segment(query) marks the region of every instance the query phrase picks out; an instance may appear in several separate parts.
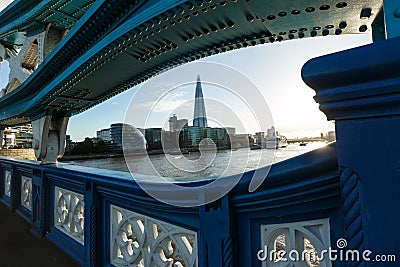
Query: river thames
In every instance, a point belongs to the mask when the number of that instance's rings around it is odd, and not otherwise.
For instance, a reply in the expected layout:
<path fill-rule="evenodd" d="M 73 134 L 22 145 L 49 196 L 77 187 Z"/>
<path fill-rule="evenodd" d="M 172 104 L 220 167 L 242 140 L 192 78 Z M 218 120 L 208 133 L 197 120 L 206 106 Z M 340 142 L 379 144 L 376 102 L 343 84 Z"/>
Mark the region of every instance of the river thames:
<path fill-rule="evenodd" d="M 120 171 L 143 175 L 157 175 L 174 178 L 179 181 L 188 178 L 195 179 L 225 176 L 240 173 L 282 161 L 324 146 L 327 144 L 319 141 L 314 143 L 308 143 L 305 147 L 298 144 L 290 144 L 285 148 L 280 148 L 275 151 L 270 149 L 252 150 L 248 148 L 244 148 L 232 151 L 228 150 L 219 151 L 215 153 L 204 153 L 201 156 L 200 152 L 183 155 L 144 155 L 132 157 L 128 159 L 129 165 L 124 157 L 69 161 L 68 163 L 75 165 L 96 168 Z"/>

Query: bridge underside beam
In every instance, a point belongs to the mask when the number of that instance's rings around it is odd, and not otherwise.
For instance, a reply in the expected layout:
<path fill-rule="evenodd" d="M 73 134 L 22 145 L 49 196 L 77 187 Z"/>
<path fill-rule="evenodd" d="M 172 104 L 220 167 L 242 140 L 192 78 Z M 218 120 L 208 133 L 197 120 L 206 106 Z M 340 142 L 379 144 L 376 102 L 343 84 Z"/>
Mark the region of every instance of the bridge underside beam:
<path fill-rule="evenodd" d="M 43 32 L 37 34 L 26 38 L 21 48 L 19 49 L 10 48 L 0 44 L 0 60 L 7 60 L 9 63 L 10 72 L 9 77 L 9 82 L 4 91 L 5 95 L 13 91 L 21 85 L 38 67 L 52 51 L 60 41 L 64 33 L 51 28 L 51 24 L 49 24 Z"/>

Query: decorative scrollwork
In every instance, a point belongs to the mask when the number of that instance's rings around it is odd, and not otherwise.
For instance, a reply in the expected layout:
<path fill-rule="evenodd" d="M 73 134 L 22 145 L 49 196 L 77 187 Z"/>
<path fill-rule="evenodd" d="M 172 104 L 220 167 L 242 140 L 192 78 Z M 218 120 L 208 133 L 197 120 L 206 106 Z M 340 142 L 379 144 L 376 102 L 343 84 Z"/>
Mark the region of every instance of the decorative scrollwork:
<path fill-rule="evenodd" d="M 54 222 L 54 226 L 62 231 L 66 234 L 82 244 L 84 244 L 84 196 L 75 192 L 64 189 L 55 186 L 55 201 Z"/>
<path fill-rule="evenodd" d="M 7 170 L 5 171 L 4 186 L 4 194 L 8 196 L 9 198 L 11 195 L 11 172 Z"/>
<path fill-rule="evenodd" d="M 111 263 L 116 266 L 173 266 L 198 267 L 197 236 L 196 232 L 190 231 L 180 227 L 164 222 L 133 212 L 126 210 L 116 206 L 111 206 L 111 240 L 110 245 L 111 259 Z"/>
<path fill-rule="evenodd" d="M 329 219 L 321 219 L 318 220 L 269 225 L 261 225 L 261 244 L 265 258 L 262 263 L 262 267 L 271 266 L 293 266 L 293 264 L 298 264 L 311 267 L 324 266 L 331 267 L 331 262 L 328 258 L 319 259 L 321 251 L 330 248 L 330 240 Z M 293 251 L 297 251 L 299 257 L 295 263 L 289 258 L 286 256 Z M 285 251 L 285 261 L 279 260 L 280 251 Z"/>
<path fill-rule="evenodd" d="M 21 205 L 31 211 L 32 209 L 32 178 L 24 176 L 21 176 Z"/>

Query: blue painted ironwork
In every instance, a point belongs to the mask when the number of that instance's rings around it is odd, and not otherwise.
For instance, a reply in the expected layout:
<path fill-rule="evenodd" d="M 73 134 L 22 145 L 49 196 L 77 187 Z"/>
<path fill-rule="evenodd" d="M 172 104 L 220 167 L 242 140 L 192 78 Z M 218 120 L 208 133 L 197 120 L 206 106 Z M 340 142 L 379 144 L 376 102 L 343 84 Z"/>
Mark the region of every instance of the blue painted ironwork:
<path fill-rule="evenodd" d="M 335 120 L 338 154 L 338 164 L 346 169 L 342 180 L 345 204 L 342 208 L 345 215 L 344 219 L 345 227 L 352 242 L 361 244 L 361 239 L 369 243 L 364 245 L 375 254 L 395 253 L 400 250 L 400 243 L 399 236 L 393 233 L 391 229 L 397 229 L 397 222 L 400 218 L 400 213 L 396 207 L 400 201 L 400 196 L 397 191 L 400 185 L 399 172 L 399 158 L 400 144 L 395 141 L 396 133 L 400 131 L 400 77 L 400 57 L 397 52 L 400 45 L 400 37 L 387 40 L 310 60 L 303 66 L 302 75 L 305 82 L 316 91 L 315 100 L 320 103 L 320 108 L 330 120 Z M 352 219 L 356 219 L 354 224 L 349 225 Z M 349 175 L 350 170 L 358 176 Z M 360 217 L 355 216 L 360 208 Z"/>
<path fill-rule="evenodd" d="M 233 238 L 228 237 L 223 240 L 222 247 L 223 263 L 223 267 L 227 267 L 234 266 L 233 244 L 232 239 Z"/>
<path fill-rule="evenodd" d="M 386 29 L 385 30 L 387 39 L 391 38 L 400 37 L 400 4 L 398 1 L 392 0 L 384 0 L 384 7 L 383 9 L 384 13 L 385 25 Z"/>
<path fill-rule="evenodd" d="M 31 221 L 33 230 L 52 241 L 79 263 L 86 266 L 110 266 L 110 206 L 116 205 L 128 210 L 196 232 L 198 236 L 199 262 L 201 266 L 229 266 L 234 262 L 239 266 L 261 266 L 256 256 L 261 244 L 260 226 L 329 218 L 331 242 L 346 235 L 353 247 L 364 248 L 366 240 L 374 240 L 367 247 L 376 254 L 398 253 L 400 249 L 399 237 L 395 233 L 400 216 L 397 206 L 400 201 L 399 157 L 400 143 L 395 141 L 396 133 L 400 132 L 400 56 L 398 52 L 400 38 L 393 39 L 311 60 L 304 66 L 302 73 L 304 81 L 317 91 L 315 98 L 328 118 L 336 121 L 337 139 L 337 150 L 332 146 L 274 165 L 267 179 L 255 192 L 249 193 L 247 189 L 253 173 L 246 173 L 238 185 L 220 200 L 205 206 L 188 208 L 172 207 L 150 198 L 126 175 L 65 165 L 59 167 L 0 158 L 0 171 L 4 190 L 5 169 L 11 173 L 11 196 L 1 193 L 1 201 Z M 70 31 L 41 66 L 17 89 L 0 99 L 0 119 L 3 125 L 32 120 L 45 114 L 68 116 L 85 110 L 131 87 L 168 68 L 200 58 L 238 48 L 298 38 L 369 31 L 372 22 L 382 7 L 382 1 L 350 1 L 320 5 L 315 13 L 317 5 L 298 9 L 288 5 L 286 1 L 275 1 L 269 5 L 257 0 L 251 1 L 113 1 L 113 5 L 101 0 L 95 2 Z M 40 31 L 40 25 L 24 24 L 31 21 L 41 9 L 55 1 L 20 1 L 15 2 L 0 14 L 0 39 L 6 45 L 18 45 L 20 38 Z M 56 186 L 83 195 L 86 202 L 84 213 L 85 234 L 83 245 L 54 226 L 55 190 Z M 20 209 L 20 173 L 34 179 L 33 211 Z M 386 32 L 390 38 L 398 29 L 389 28 L 397 23 L 397 9 L 388 5 L 385 14 Z M 301 14 L 319 14 L 314 20 L 301 18 Z M 104 72 L 112 73 L 115 79 L 101 80 Z M 128 64 L 136 67 L 124 70 L 119 67 Z M 341 175 L 337 165 L 347 167 Z M 308 25 L 317 21 L 325 27 Z M 343 266 L 348 263 L 336 262 L 335 266 Z M 160 191 L 164 184 L 154 184 Z M 359 176 L 349 175 L 350 169 Z M 305 28 L 297 29 L 302 23 L 306 24 Z"/>
<path fill-rule="evenodd" d="M 41 209 L 42 205 L 44 206 L 48 206 L 45 189 L 46 190 L 45 186 L 43 183 L 41 171 L 34 168 L 32 171 L 33 191 L 32 195 L 33 197 L 32 201 L 33 205 L 32 214 L 32 226 L 30 232 L 35 236 L 43 238 L 46 232 L 46 219 L 45 221 L 46 214 L 45 210 Z"/>
<path fill-rule="evenodd" d="M 368 244 L 365 239 L 363 225 L 366 225 L 363 217 L 361 204 L 362 202 L 360 194 L 360 180 L 357 174 L 348 168 L 344 169 L 340 179 L 340 182 L 342 194 L 342 206 L 344 218 L 345 236 L 348 243 L 347 248 L 357 250 L 361 252 L 368 248 Z M 355 262 L 348 265 L 350 266 L 365 266 L 365 262 Z"/>
<path fill-rule="evenodd" d="M 71 29 L 76 23 L 85 13 L 95 1 L 94 0 L 72 1 L 65 2 L 56 0 L 34 1 L 15 0 L 0 13 L 0 42 L 9 47 L 22 45 L 25 37 L 30 36 L 43 31 L 50 22 L 53 28 L 61 30 Z"/>
<path fill-rule="evenodd" d="M 199 266 L 260 266 L 256 256 L 257 252 L 260 248 L 260 225 L 279 222 L 289 222 L 330 217 L 331 224 L 335 226 L 331 231 L 333 241 L 344 233 L 341 231 L 339 171 L 337 165 L 335 146 L 330 146 L 274 165 L 266 182 L 256 192 L 248 193 L 248 188 L 252 172 L 245 173 L 243 178 L 233 191 L 218 201 L 205 206 L 184 208 L 171 206 L 161 203 L 147 195 L 132 179 L 129 173 L 124 173 L 80 167 L 64 164 L 56 166 L 48 165 L 39 165 L 28 161 L 0 158 L 1 173 L 10 168 L 17 169 L 35 178 L 33 183 L 49 189 L 41 191 L 45 198 L 33 198 L 33 206 L 40 205 L 40 210 L 44 212 L 44 216 L 36 217 L 31 221 L 33 227 L 46 227 L 41 230 L 44 236 L 83 266 L 110 266 L 110 206 L 114 205 L 164 222 L 195 231 L 198 235 L 198 251 Z M 61 188 L 83 194 L 85 203 L 85 237 L 83 245 L 56 228 L 54 224 L 54 210 L 57 206 L 54 200 L 54 188 Z M 162 190 L 164 184 L 152 184 Z M 34 211 L 28 214 L 33 218 Z M 12 176 L 13 181 L 18 176 Z M 308 163 L 305 169 L 304 162 Z M 205 182 L 196 182 L 197 185 Z"/>

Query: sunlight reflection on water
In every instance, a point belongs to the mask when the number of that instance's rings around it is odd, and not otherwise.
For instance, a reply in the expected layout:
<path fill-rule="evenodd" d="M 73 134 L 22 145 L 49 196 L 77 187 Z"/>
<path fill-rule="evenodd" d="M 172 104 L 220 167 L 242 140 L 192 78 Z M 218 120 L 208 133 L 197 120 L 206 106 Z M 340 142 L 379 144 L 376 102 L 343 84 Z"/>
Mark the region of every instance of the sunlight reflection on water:
<path fill-rule="evenodd" d="M 261 150 L 251 150 L 249 154 L 249 148 L 244 148 L 233 151 L 227 150 L 222 151 L 218 151 L 216 156 L 212 163 L 205 167 L 199 172 L 189 172 L 175 168 L 166 158 L 165 155 L 151 155 L 150 158 L 153 165 L 156 166 L 161 175 L 167 177 L 182 178 L 200 178 L 225 176 L 235 174 L 265 166 L 268 162 L 258 161 L 258 155 Z M 124 157 L 114 158 L 70 161 L 71 164 L 82 166 L 128 172 Z M 277 149 L 275 155 L 273 163 L 276 163 L 305 153 L 317 149 L 326 145 L 326 143 L 320 142 L 309 143 L 305 146 L 301 146 L 297 143 L 288 145 L 289 147 Z M 149 168 L 148 163 L 144 160 L 144 156 L 138 156 L 133 159 L 135 161 L 133 173 L 146 175 Z M 177 160 L 186 158 L 195 164 L 201 165 L 203 162 L 194 161 L 199 158 L 199 153 L 193 153 L 182 156 L 173 157 Z M 248 156 L 248 162 L 244 165 L 243 162 L 232 162 L 228 170 L 226 168 L 231 158 L 231 153 L 235 153 L 237 157 L 232 157 L 236 160 L 246 160 Z M 274 150 L 270 150 L 266 153 L 273 153 Z M 243 166 L 246 168 L 243 170 Z"/>

